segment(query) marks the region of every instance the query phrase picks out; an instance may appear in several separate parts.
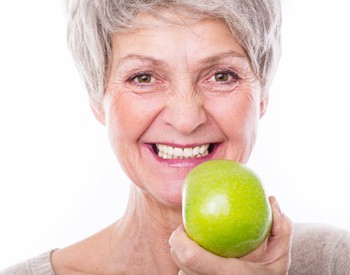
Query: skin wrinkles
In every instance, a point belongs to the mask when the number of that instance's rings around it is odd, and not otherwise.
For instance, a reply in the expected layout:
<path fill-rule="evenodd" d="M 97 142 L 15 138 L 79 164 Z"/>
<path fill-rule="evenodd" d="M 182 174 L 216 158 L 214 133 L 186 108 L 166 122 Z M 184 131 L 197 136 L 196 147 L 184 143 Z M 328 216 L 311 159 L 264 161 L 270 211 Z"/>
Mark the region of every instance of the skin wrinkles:
<path fill-rule="evenodd" d="M 134 54 L 129 54 L 118 61 L 116 65 L 112 65 L 115 69 L 115 73 L 112 74 L 108 82 L 107 91 L 108 92 L 118 89 L 127 79 L 132 73 L 140 71 L 146 72 L 148 71 L 157 73 L 164 82 L 168 81 L 172 83 L 181 80 L 193 79 L 192 84 L 193 86 L 198 85 L 197 83 L 205 77 L 212 73 L 215 68 L 218 70 L 224 68 L 229 67 L 241 78 L 245 81 L 252 77 L 252 72 L 249 66 L 249 62 L 246 56 L 244 56 L 240 53 L 235 51 L 229 51 L 231 52 L 226 52 L 197 61 L 193 66 L 193 69 L 187 68 L 174 76 L 173 76 L 177 69 L 174 65 L 172 66 L 165 61 L 149 56 Z M 177 81 L 170 81 L 173 77 Z M 166 86 L 169 88 L 170 84 Z"/>
<path fill-rule="evenodd" d="M 112 64 L 104 101 L 104 108 L 106 124 L 113 149 L 125 171 L 135 184 L 142 186 L 142 190 L 150 190 L 144 187 L 152 185 L 156 190 L 163 189 L 160 193 L 177 197 L 177 201 L 181 202 L 180 190 L 181 183 L 189 168 L 179 170 L 165 169 L 164 164 L 156 163 L 145 144 L 158 143 L 177 144 L 182 147 L 191 144 L 220 143 L 221 149 L 214 158 L 227 158 L 245 162 L 254 142 L 255 137 L 249 137 L 248 129 L 257 124 L 256 117 L 252 112 L 257 105 L 251 103 L 250 94 L 254 94 L 253 100 L 259 101 L 259 83 L 252 70 L 245 52 L 232 36 L 228 36 L 222 22 L 206 20 L 197 25 L 191 26 L 194 31 L 188 31 L 188 27 L 173 27 L 156 20 L 149 27 L 112 37 Z M 238 76 L 237 82 L 222 85 L 207 81 L 215 71 L 230 69 Z M 138 72 L 149 72 L 156 78 L 155 82 L 142 88 L 128 82 L 129 77 Z M 155 187 L 162 185 L 159 178 L 168 178 L 169 182 L 166 188 Z M 206 27 L 209 21 L 218 29 L 211 33 Z M 137 173 L 138 167 L 143 167 L 146 173 Z M 184 47 L 182 41 L 189 41 Z M 161 170 L 163 175 L 158 175 Z M 130 158 L 124 157 L 130 154 Z M 159 48 L 163 49 L 160 53 Z"/>

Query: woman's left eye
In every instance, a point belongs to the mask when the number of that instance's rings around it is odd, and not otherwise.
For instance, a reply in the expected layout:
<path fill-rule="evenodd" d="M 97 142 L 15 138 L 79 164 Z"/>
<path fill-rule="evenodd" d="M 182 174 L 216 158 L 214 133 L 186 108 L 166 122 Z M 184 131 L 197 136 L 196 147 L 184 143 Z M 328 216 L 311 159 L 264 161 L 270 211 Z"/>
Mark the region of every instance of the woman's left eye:
<path fill-rule="evenodd" d="M 217 71 L 209 80 L 209 81 L 222 82 L 230 82 L 238 80 L 239 78 L 237 74 L 233 72 L 229 71 Z"/>
<path fill-rule="evenodd" d="M 139 75 L 141 76 L 137 76 L 136 79 L 139 83 L 150 83 L 152 79 L 152 76 L 150 75 Z"/>
<path fill-rule="evenodd" d="M 229 78 L 229 74 L 225 72 L 226 73 L 218 72 L 220 73 L 216 73 L 214 76 L 215 81 L 227 81 Z"/>

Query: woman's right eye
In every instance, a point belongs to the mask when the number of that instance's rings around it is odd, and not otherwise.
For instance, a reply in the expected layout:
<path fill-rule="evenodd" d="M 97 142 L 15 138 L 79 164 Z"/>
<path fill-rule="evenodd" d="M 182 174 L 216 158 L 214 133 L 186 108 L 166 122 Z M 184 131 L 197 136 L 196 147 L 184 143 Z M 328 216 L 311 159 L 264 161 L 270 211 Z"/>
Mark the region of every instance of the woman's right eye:
<path fill-rule="evenodd" d="M 130 89 L 136 93 L 148 93 L 163 92 L 167 89 L 166 81 L 160 76 L 153 71 L 139 71 L 130 75 L 126 78 L 125 82 L 129 89 Z"/>

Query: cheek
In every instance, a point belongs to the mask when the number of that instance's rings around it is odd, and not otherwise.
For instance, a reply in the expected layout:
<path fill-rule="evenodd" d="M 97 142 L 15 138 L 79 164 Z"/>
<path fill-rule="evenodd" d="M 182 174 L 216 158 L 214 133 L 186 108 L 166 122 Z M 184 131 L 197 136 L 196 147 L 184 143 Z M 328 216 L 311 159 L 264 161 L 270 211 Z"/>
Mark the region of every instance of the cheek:
<path fill-rule="evenodd" d="M 246 163 L 248 160 L 253 149 L 255 143 L 259 118 L 259 109 L 260 109 L 258 101 L 253 97 L 249 95 L 245 95 L 229 106 L 227 106 L 225 114 L 223 114 L 223 130 L 226 137 L 227 144 L 226 151 L 226 157 L 233 159 L 242 163 Z"/>
<path fill-rule="evenodd" d="M 226 98 L 220 99 L 220 102 L 216 102 L 213 112 L 217 122 L 221 127 L 227 136 L 227 138 L 233 138 L 237 139 L 244 138 L 249 138 L 251 133 L 256 130 L 259 117 L 259 111 L 260 107 L 259 98 L 251 92 L 241 92 L 237 94 L 233 94 Z"/>
<path fill-rule="evenodd" d="M 128 143 L 134 143 L 139 140 L 142 135 L 149 127 L 161 108 L 159 100 L 152 98 L 146 98 L 130 93 L 116 93 L 108 97 L 105 102 L 106 118 L 106 124 L 110 139 L 114 146 L 118 146 L 118 144 L 125 149 Z"/>

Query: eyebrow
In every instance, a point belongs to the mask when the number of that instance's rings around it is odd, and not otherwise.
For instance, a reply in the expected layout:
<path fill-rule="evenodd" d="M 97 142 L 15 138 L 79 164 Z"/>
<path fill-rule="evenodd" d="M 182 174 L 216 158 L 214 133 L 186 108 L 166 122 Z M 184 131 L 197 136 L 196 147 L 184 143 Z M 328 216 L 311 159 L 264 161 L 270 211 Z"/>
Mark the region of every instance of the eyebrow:
<path fill-rule="evenodd" d="M 128 62 L 129 61 L 140 61 L 150 63 L 155 66 L 168 66 L 168 65 L 165 61 L 148 56 L 136 54 L 128 54 L 119 60 L 117 64 L 118 67 L 124 63 Z"/>
<path fill-rule="evenodd" d="M 117 68 L 123 64 L 129 61 L 138 61 L 150 63 L 155 66 L 169 67 L 169 65 L 166 61 L 149 56 L 145 55 L 133 54 L 128 54 L 120 59 L 117 64 Z M 236 51 L 229 51 L 227 52 L 219 53 L 219 54 L 198 60 L 196 63 L 199 64 L 208 64 L 206 65 L 214 64 L 221 60 L 225 59 L 229 57 L 233 57 L 241 59 L 245 59 L 249 62 L 247 55 L 240 53 Z"/>
<path fill-rule="evenodd" d="M 227 51 L 229 52 L 224 52 L 216 55 L 205 58 L 199 61 L 199 63 L 203 64 L 211 64 L 215 63 L 220 60 L 227 59 L 225 58 L 233 57 L 241 59 L 248 59 L 247 55 L 240 53 L 236 51 Z"/>

